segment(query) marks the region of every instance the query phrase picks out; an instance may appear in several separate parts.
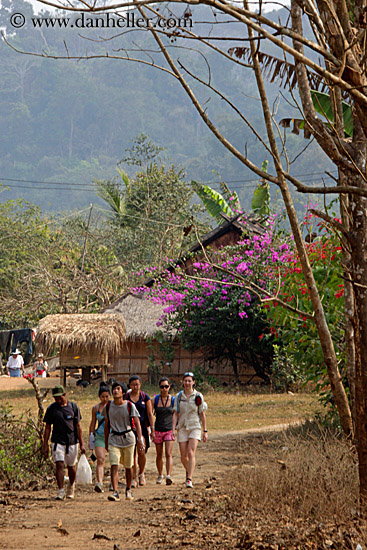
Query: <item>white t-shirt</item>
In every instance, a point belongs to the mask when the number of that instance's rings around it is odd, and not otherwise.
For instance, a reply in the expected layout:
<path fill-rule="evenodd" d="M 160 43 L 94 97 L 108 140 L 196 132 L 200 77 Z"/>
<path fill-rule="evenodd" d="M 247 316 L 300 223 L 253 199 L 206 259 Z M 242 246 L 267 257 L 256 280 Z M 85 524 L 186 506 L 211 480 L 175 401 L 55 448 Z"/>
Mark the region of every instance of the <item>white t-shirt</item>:
<path fill-rule="evenodd" d="M 21 355 L 17 355 L 15 358 L 11 355 L 8 360 L 7 364 L 7 368 L 10 369 L 14 370 L 21 369 L 24 365 L 23 357 Z"/>
<path fill-rule="evenodd" d="M 183 428 L 190 430 L 201 428 L 201 420 L 199 415 L 204 411 L 204 401 L 203 397 L 201 393 L 194 390 L 192 394 L 187 397 L 184 392 L 182 392 L 179 403 L 179 418 L 177 427 L 178 429 Z M 198 394 L 201 398 L 201 405 L 198 407 L 195 402 L 195 399 Z M 178 399 L 178 394 L 175 398 Z"/>

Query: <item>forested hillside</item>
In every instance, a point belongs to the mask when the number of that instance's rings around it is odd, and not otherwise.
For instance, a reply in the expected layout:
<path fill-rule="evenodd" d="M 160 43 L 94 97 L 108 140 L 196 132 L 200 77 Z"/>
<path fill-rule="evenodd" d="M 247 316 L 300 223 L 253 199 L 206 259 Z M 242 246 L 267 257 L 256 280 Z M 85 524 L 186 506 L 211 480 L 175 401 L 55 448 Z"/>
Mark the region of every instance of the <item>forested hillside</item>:
<path fill-rule="evenodd" d="M 0 194 L 1 201 L 21 196 L 36 203 L 46 210 L 60 210 L 83 207 L 96 200 L 92 179 L 108 179 L 116 175 L 116 163 L 125 157 L 125 149 L 129 147 L 133 138 L 143 132 L 165 149 L 163 156 L 186 170 L 187 178 L 205 182 L 218 182 L 221 177 L 240 195 L 242 206 L 248 207 L 256 183 L 253 176 L 219 144 L 207 129 L 172 76 L 164 72 L 142 64 L 114 59 L 58 60 L 19 54 L 2 41 L 0 45 L 0 110 L 2 114 L 0 121 L 0 182 L 10 188 Z M 120 55 L 134 57 L 134 32 L 121 35 L 106 43 L 103 39 L 113 36 L 113 30 L 87 29 L 33 28 L 30 23 L 15 31 L 9 24 L 9 15 L 15 11 L 25 14 L 28 22 L 33 12 L 32 5 L 22 0 L 2 0 L 0 23 L 10 43 L 19 50 L 66 56 L 66 49 L 72 55 L 102 55 L 107 51 Z M 246 150 L 249 157 L 260 166 L 265 157 L 264 150 L 254 137 L 250 129 L 244 125 L 225 103 L 214 96 L 208 88 L 197 92 L 206 103 L 208 112 L 215 115 L 219 127 L 240 150 Z M 214 84 L 224 93 L 230 88 L 244 114 L 250 114 L 254 126 L 261 129 L 263 124 L 254 84 L 240 67 L 222 58 L 219 76 Z M 308 181 L 319 181 L 320 173 L 327 165 L 325 158 L 311 145 L 293 165 L 293 171 Z M 208 78 L 208 66 L 218 62 L 213 58 L 205 59 L 194 51 L 182 51 L 182 63 L 201 68 L 203 80 Z M 290 150 L 294 157 L 307 144 L 303 138 L 289 135 Z M 294 115 L 294 111 L 281 95 L 275 118 Z M 205 18 L 204 8 L 194 8 L 192 16 L 196 32 Z M 237 30 L 229 27 L 222 31 L 234 38 L 226 43 L 229 48 L 239 44 Z M 153 47 L 147 32 L 146 49 Z M 193 80 L 190 84 L 195 90 L 200 86 Z"/>

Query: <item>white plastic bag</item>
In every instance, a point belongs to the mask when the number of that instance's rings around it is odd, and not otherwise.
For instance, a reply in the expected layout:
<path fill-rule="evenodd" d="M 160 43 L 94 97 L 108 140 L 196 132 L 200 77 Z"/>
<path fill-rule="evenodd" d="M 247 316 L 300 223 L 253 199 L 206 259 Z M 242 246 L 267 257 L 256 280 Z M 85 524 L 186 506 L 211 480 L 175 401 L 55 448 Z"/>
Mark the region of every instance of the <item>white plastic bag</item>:
<path fill-rule="evenodd" d="M 79 484 L 85 485 L 92 484 L 92 471 L 85 454 L 82 454 L 79 460 L 77 467 L 76 478 L 76 482 Z"/>

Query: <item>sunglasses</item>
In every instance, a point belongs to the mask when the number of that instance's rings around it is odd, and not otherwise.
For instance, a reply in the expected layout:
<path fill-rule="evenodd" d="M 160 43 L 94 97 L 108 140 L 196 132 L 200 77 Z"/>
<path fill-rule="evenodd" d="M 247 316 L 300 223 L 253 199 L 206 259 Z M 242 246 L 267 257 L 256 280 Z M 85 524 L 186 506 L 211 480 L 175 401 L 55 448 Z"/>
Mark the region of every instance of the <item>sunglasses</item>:
<path fill-rule="evenodd" d="M 161 385 L 160 388 L 165 389 L 169 388 L 169 385 Z"/>
<path fill-rule="evenodd" d="M 184 375 L 184 377 L 190 376 L 191 377 L 194 379 L 195 378 L 193 373 L 191 372 L 185 372 Z"/>

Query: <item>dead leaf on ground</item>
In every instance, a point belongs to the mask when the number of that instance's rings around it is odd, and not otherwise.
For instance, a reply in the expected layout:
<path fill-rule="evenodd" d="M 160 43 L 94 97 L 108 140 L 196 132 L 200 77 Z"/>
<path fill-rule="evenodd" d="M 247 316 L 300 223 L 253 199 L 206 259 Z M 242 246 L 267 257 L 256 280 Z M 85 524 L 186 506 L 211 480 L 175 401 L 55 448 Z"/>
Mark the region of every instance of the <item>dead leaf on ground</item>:
<path fill-rule="evenodd" d="M 103 533 L 94 533 L 92 540 L 98 539 L 101 540 L 101 539 L 110 541 L 112 539 Z"/>

